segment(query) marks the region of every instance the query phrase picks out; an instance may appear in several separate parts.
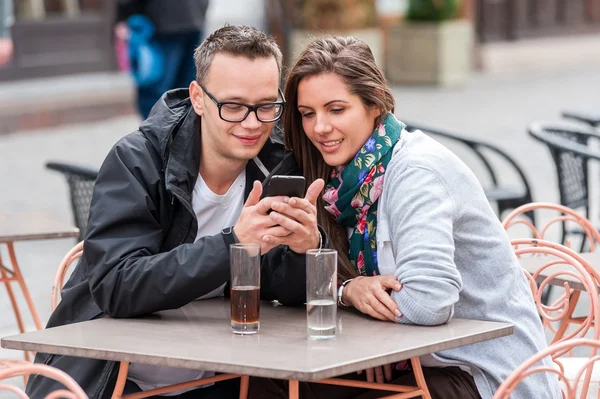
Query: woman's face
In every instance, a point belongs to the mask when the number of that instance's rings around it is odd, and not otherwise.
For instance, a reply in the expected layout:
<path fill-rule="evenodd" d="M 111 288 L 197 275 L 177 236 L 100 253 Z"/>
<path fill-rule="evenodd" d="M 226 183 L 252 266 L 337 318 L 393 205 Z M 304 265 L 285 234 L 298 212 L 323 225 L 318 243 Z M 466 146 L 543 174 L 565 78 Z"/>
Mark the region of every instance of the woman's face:
<path fill-rule="evenodd" d="M 338 166 L 345 165 L 351 161 L 373 132 L 375 120 L 381 113 L 377 108 L 367 108 L 358 96 L 351 93 L 344 82 L 335 73 L 325 73 L 304 78 L 298 84 L 298 111 L 301 115 L 303 128 L 310 141 L 315 145 L 322 155 L 326 163 L 331 166 Z"/>

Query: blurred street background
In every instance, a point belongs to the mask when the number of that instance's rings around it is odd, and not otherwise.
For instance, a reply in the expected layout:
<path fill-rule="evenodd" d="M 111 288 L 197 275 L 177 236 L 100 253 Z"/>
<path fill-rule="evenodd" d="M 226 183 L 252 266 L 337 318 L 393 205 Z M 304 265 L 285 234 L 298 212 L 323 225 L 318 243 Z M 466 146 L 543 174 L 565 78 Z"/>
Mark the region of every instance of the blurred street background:
<path fill-rule="evenodd" d="M 428 43 L 418 41 L 430 33 L 412 33 L 406 38 L 399 38 L 398 24 L 408 25 L 405 16 L 409 0 L 337 1 L 211 0 L 204 30 L 205 36 L 225 23 L 254 25 L 274 34 L 282 46 L 289 64 L 307 36 L 328 32 L 357 35 L 368 42 L 393 87 L 397 106 L 395 112 L 399 119 L 439 129 L 494 145 L 504 151 L 517 162 L 531 185 L 533 200 L 558 203 L 559 197 L 554 163 L 546 146 L 528 136 L 527 125 L 536 120 L 559 120 L 563 110 L 600 111 L 600 1 L 463 0 L 452 20 L 464 22 L 468 29 L 467 35 L 441 39 L 452 43 L 444 55 L 449 72 L 427 75 L 424 71 L 431 67 L 416 57 L 427 50 Z M 108 151 L 118 139 L 136 129 L 141 120 L 135 106 L 135 84 L 128 71 L 119 66 L 115 44 L 115 2 L 111 0 L 15 0 L 15 21 L 12 31 L 14 54 L 12 60 L 0 70 L 0 207 L 3 212 L 47 211 L 67 222 L 74 223 L 67 184 L 63 176 L 44 167 L 47 161 L 58 161 L 98 169 Z M 50 293 L 56 268 L 65 253 L 77 242 L 73 239 L 15 243 L 17 256 L 43 323 L 50 316 Z M 19 333 L 3 286 L 0 291 L 0 338 Z M 488 179 L 481 165 L 468 150 L 455 143 L 441 140 L 466 162 L 483 181 Z M 510 183 L 518 181 L 513 168 L 499 162 L 500 178 Z M 19 352 L 0 349 L 0 358 L 22 358 Z M 409 51 L 411 40 L 424 46 L 414 56 Z M 590 197 L 597 203 L 600 194 L 597 185 L 590 188 Z M 338 18 L 335 3 L 340 3 L 347 12 Z M 31 318 L 25 313 L 26 328 L 34 329 Z M 445 23 L 443 15 L 435 23 Z M 0 252 L 6 261 L 7 252 Z"/>

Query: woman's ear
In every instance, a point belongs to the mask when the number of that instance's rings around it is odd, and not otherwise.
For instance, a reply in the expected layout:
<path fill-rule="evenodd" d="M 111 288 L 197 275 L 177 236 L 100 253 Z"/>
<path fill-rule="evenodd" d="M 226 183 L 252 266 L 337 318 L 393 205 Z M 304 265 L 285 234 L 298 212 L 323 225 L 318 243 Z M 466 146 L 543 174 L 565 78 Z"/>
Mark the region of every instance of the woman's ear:
<path fill-rule="evenodd" d="M 204 112 L 204 101 L 203 90 L 195 80 L 191 82 L 189 87 L 190 97 L 191 102 L 194 109 L 196 113 L 200 116 L 202 116 Z"/>
<path fill-rule="evenodd" d="M 369 110 L 369 114 L 371 118 L 372 117 L 374 121 L 377 121 L 380 117 L 384 115 L 384 111 L 383 113 L 377 106 L 371 106 Z"/>

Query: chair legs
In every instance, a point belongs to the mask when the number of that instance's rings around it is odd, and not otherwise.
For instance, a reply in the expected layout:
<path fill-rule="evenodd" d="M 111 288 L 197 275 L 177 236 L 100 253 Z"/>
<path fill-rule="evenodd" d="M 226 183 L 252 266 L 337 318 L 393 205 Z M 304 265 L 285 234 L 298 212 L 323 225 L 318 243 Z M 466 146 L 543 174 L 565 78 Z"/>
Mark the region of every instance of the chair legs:
<path fill-rule="evenodd" d="M 39 330 L 43 329 L 42 323 L 34 304 L 21 272 L 17 261 L 13 243 L 11 242 L 6 243 L 12 268 L 13 269 L 8 268 L 3 262 L 0 255 L 0 282 L 4 283 L 7 292 L 14 312 L 19 330 L 22 333 L 26 332 L 21 312 L 12 287 L 12 282 L 17 282 L 25 299 L 36 328 Z M 28 362 L 30 360 L 30 356 L 29 352 L 25 352 L 25 358 Z"/>
<path fill-rule="evenodd" d="M 299 399 L 299 381 L 297 380 L 290 380 L 289 383 L 289 399 Z"/>
<path fill-rule="evenodd" d="M 423 399 L 432 399 L 428 389 L 423 372 L 418 356 L 411 359 L 411 363 L 414 376 L 417 383 L 418 388 L 419 388 L 423 391 L 422 396 Z"/>
<path fill-rule="evenodd" d="M 116 384 L 112 395 L 112 399 L 119 399 L 122 397 L 126 382 L 128 373 L 129 362 L 119 362 L 119 369 Z"/>
<path fill-rule="evenodd" d="M 247 399 L 249 387 L 249 376 L 245 375 L 246 376 L 241 376 L 240 381 L 240 392 L 239 399 Z"/>
<path fill-rule="evenodd" d="M 14 249 L 14 244 L 10 241 L 7 245 L 13 269 L 14 276 L 20 287 L 22 291 L 33 319 L 35 325 L 38 330 L 42 330 L 43 328 L 39 315 L 35 307 L 29 291 L 26 285 L 17 262 L 16 255 Z"/>

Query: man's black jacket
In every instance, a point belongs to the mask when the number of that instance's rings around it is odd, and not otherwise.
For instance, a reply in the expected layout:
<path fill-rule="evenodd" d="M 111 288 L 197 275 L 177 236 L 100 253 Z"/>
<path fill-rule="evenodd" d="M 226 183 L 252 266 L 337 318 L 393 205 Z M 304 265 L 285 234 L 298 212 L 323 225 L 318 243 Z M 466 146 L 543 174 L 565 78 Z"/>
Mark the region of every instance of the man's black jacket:
<path fill-rule="evenodd" d="M 195 243 L 197 221 L 191 205 L 191 195 L 199 172 L 200 150 L 200 119 L 191 106 L 188 90 L 180 89 L 167 92 L 155 106 L 151 114 L 138 130 L 124 137 L 110 151 L 101 168 L 95 185 L 82 258 L 63 290 L 62 300 L 51 316 L 47 328 L 104 317 L 124 318 L 148 314 L 162 310 L 178 308 L 221 286 L 229 280 L 229 246 L 234 240 L 231 235 L 220 234 L 204 237 Z M 282 246 L 272 250 L 262 257 L 261 274 L 261 298 L 268 300 L 276 299 L 283 304 L 303 304 L 305 300 L 305 257 Z M 81 385 L 91 399 L 110 398 L 116 380 L 117 364 L 112 362 L 38 353 L 36 362 L 49 364 L 65 371 Z M 258 156 L 260 161 L 250 160 L 246 168 L 246 198 L 255 180 L 266 181 L 265 168 L 272 174 L 295 174 L 299 172 L 293 155 L 283 149 L 280 130 L 275 129 Z M 43 376 L 31 376 L 26 390 L 33 399 L 44 397 L 59 386 Z"/>

